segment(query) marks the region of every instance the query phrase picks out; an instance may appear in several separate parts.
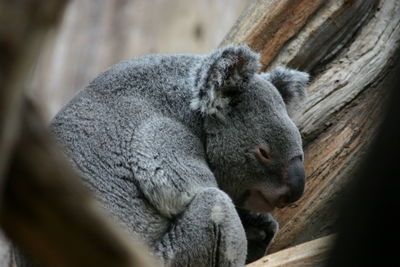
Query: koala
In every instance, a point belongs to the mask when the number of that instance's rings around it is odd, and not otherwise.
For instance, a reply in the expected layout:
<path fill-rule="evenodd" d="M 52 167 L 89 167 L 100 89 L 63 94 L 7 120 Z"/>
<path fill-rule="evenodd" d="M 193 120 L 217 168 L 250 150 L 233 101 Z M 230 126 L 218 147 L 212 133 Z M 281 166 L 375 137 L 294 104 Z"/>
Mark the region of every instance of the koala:
<path fill-rule="evenodd" d="M 289 105 L 302 99 L 309 77 L 307 73 L 281 67 L 266 73 L 259 73 L 259 55 L 246 46 L 226 46 L 207 55 L 180 54 L 170 55 L 150 55 L 118 63 L 101 74 L 75 96 L 52 120 L 50 128 L 57 141 L 63 149 L 73 168 L 79 172 L 86 186 L 93 191 L 104 208 L 111 213 L 115 221 L 140 238 L 163 264 L 169 266 L 241 266 L 262 256 L 278 229 L 278 224 L 269 213 L 275 208 L 281 208 L 299 199 L 303 193 L 305 181 L 302 144 L 300 133 L 288 114 Z"/>

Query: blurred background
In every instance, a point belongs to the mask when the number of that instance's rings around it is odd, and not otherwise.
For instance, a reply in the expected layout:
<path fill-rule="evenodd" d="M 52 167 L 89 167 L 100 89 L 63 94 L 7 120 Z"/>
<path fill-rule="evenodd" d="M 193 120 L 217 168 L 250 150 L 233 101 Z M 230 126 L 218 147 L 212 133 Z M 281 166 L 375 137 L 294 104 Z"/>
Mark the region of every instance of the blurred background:
<path fill-rule="evenodd" d="M 243 0 L 147 0 L 87 0 L 83 1 L 71 0 L 68 5 L 58 28 L 49 34 L 45 45 L 38 59 L 38 63 L 32 75 L 33 88 L 31 95 L 40 105 L 45 118 L 48 122 L 55 114 L 76 92 L 108 67 L 120 61 L 152 53 L 206 53 L 217 47 L 232 26 L 242 10 L 249 1 Z"/>

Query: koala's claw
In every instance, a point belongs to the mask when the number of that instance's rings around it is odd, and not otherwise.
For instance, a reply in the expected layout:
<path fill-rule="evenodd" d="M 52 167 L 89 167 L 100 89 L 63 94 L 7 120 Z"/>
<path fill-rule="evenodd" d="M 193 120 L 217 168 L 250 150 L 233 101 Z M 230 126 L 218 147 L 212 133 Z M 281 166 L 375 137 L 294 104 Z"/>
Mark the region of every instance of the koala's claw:
<path fill-rule="evenodd" d="M 271 214 L 267 213 L 263 213 L 253 212 L 247 210 L 243 210 L 239 209 L 238 212 L 245 230 L 248 243 L 248 250 L 246 262 L 247 263 L 254 261 L 264 256 L 269 246 L 272 242 L 279 228 L 278 222 L 273 218 Z"/>

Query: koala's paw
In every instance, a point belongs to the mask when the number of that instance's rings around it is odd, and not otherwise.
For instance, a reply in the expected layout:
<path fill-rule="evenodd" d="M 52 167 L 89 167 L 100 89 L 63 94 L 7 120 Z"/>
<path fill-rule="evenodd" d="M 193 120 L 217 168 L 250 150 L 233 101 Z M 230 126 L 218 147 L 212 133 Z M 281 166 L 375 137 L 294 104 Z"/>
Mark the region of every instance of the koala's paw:
<path fill-rule="evenodd" d="M 279 228 L 277 221 L 273 218 L 271 214 L 267 213 L 262 213 L 252 212 L 245 210 L 238 210 L 239 215 L 242 221 L 242 223 L 245 229 L 246 235 L 248 242 L 248 250 L 247 256 L 246 263 L 252 262 L 264 256 L 269 246 L 273 240 Z"/>

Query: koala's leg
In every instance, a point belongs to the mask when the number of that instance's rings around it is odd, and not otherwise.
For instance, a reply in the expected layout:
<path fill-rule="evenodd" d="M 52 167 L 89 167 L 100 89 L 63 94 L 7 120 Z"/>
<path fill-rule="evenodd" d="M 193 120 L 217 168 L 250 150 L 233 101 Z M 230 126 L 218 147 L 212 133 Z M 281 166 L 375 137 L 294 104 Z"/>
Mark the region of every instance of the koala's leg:
<path fill-rule="evenodd" d="M 165 230 L 148 244 L 160 258 L 169 266 L 243 266 L 245 262 L 247 246 L 246 236 L 238 214 L 231 200 L 226 193 L 218 189 L 216 180 L 207 163 L 204 151 L 204 144 L 190 130 L 180 123 L 174 120 L 160 116 L 154 116 L 141 124 L 132 139 L 132 155 L 129 160 L 134 173 L 135 183 L 146 200 L 163 218 L 167 219 Z"/>
<path fill-rule="evenodd" d="M 237 209 L 244 228 L 247 236 L 248 244 L 246 263 L 252 262 L 264 256 L 269 246 L 272 242 L 279 228 L 277 221 L 273 218 L 271 214 L 267 213 L 252 212 L 247 210 L 241 209 Z"/>
<path fill-rule="evenodd" d="M 245 233 L 239 217 L 231 200 L 225 193 L 216 188 L 208 188 L 196 195 L 183 213 L 177 216 L 175 220 L 171 222 L 169 229 L 155 247 L 156 252 L 165 262 L 169 266 L 244 266 L 246 256 L 247 244 Z"/>

